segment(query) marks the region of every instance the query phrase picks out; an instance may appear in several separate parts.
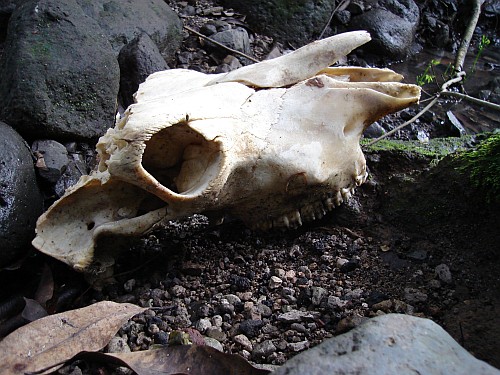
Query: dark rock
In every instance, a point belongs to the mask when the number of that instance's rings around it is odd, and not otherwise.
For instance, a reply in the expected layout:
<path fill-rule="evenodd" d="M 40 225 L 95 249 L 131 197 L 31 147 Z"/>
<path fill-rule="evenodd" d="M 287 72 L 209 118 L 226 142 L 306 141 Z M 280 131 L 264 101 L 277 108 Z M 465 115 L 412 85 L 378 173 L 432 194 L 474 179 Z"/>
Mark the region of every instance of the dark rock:
<path fill-rule="evenodd" d="M 119 70 L 116 59 L 109 44 L 97 23 L 85 15 L 75 0 L 60 2 L 45 0 L 43 1 L 28 1 L 17 7 L 10 19 L 3 59 L 0 68 L 0 116 L 27 138 L 74 138 L 92 139 L 102 135 L 114 121 L 116 95 L 118 91 Z"/>
<path fill-rule="evenodd" d="M 204 35 L 209 36 L 217 32 L 217 29 L 215 25 L 211 23 L 207 23 L 200 28 L 200 32 Z"/>
<path fill-rule="evenodd" d="M 476 359 L 464 349 L 447 333 L 438 325 L 430 320 L 405 315 L 389 314 L 371 319 L 349 332 L 326 341 L 316 347 L 296 356 L 288 361 L 281 367 L 272 373 L 276 375 L 323 374 L 365 374 L 376 375 L 380 374 L 391 375 L 409 373 L 432 374 L 499 374 L 498 370 L 482 361 Z"/>
<path fill-rule="evenodd" d="M 154 41 L 165 60 L 169 61 L 173 59 L 176 51 L 180 47 L 182 26 L 180 19 L 166 3 L 162 0 L 139 1 L 129 0 L 114 1 L 106 0 L 89 1 L 85 0 L 77 0 L 84 12 L 98 23 L 117 55 L 123 46 L 127 44 L 140 34 L 145 33 Z"/>
<path fill-rule="evenodd" d="M 21 136 L 5 123 L 0 122 L 0 250 L 0 267 L 4 266 L 23 254 L 29 247 L 30 242 L 33 238 L 36 220 L 43 210 L 43 201 L 42 196 L 37 186 L 34 167 L 34 161 L 28 146 Z"/>
<path fill-rule="evenodd" d="M 388 296 L 384 293 L 380 291 L 375 291 L 377 290 L 370 292 L 371 293 L 367 296 L 366 301 L 370 307 L 376 304 L 385 300 L 387 300 Z"/>
<path fill-rule="evenodd" d="M 160 332 L 155 333 L 153 337 L 154 338 L 154 342 L 155 344 L 164 345 L 168 345 L 168 340 L 169 336 L 166 332 L 162 331 L 158 331 Z"/>
<path fill-rule="evenodd" d="M 235 289 L 236 291 L 240 291 L 242 292 L 247 290 L 250 288 L 251 284 L 250 280 L 246 277 L 244 277 L 236 275 L 231 275 L 230 278 L 230 282 Z"/>
<path fill-rule="evenodd" d="M 345 263 L 340 267 L 340 271 L 346 273 L 351 272 L 360 267 L 359 261 L 356 259 L 352 259 Z"/>
<path fill-rule="evenodd" d="M 343 25 L 347 25 L 350 22 L 351 18 L 351 12 L 350 12 L 347 10 L 342 10 L 335 13 L 335 20 L 341 24 Z"/>
<path fill-rule="evenodd" d="M 85 160 L 83 155 L 79 153 L 70 153 L 69 156 L 69 160 L 65 170 L 61 177 L 56 183 L 54 189 L 55 192 L 58 197 L 61 197 L 68 188 L 76 184 L 81 176 L 85 174 L 89 173 L 90 169 Z"/>
<path fill-rule="evenodd" d="M 251 338 L 259 335 L 260 331 L 264 324 L 263 320 L 257 319 L 249 319 L 241 322 L 239 327 L 241 332 L 245 334 L 246 336 Z"/>
<path fill-rule="evenodd" d="M 134 102 L 133 95 L 137 90 L 140 83 L 144 82 L 149 75 L 155 72 L 168 69 L 169 68 L 159 51 L 156 45 L 146 33 L 142 33 L 121 49 L 118 58 L 120 69 L 120 96 L 124 107 L 127 107 Z"/>
<path fill-rule="evenodd" d="M 3 1 L 0 1 L 0 42 L 2 42 L 5 38 L 7 30 L 8 20 L 9 22 L 10 17 L 16 6 L 16 1 L 12 0 L 10 1 L 5 0 L 1 0 Z"/>
<path fill-rule="evenodd" d="M 382 56 L 388 56 L 396 59 L 406 57 L 410 52 L 414 39 L 415 34 L 419 21 L 419 9 L 413 0 L 396 1 L 394 0 L 387 0 L 384 2 L 385 8 L 378 7 L 363 13 L 353 18 L 349 26 L 350 30 L 365 30 L 369 31 L 372 37 L 372 41 L 365 47 L 376 54 Z"/>
<path fill-rule="evenodd" d="M 65 171 L 69 163 L 69 159 L 66 147 L 60 143 L 52 140 L 38 140 L 32 143 L 32 151 L 38 156 L 37 167 L 39 175 L 50 183 L 55 184 Z"/>
<path fill-rule="evenodd" d="M 286 1 L 278 0 L 256 0 L 252 1 L 238 0 L 224 0 L 223 3 L 226 7 L 230 7 L 235 9 L 242 13 L 247 15 L 246 20 L 253 29 L 264 34 L 273 36 L 278 40 L 282 42 L 288 42 L 297 47 L 304 45 L 316 39 L 322 31 L 328 20 L 333 9 L 334 3 L 329 1 L 297 0 Z"/>
<path fill-rule="evenodd" d="M 386 133 L 385 129 L 377 122 L 373 123 L 364 131 L 363 136 L 367 138 L 377 138 L 381 136 Z"/>

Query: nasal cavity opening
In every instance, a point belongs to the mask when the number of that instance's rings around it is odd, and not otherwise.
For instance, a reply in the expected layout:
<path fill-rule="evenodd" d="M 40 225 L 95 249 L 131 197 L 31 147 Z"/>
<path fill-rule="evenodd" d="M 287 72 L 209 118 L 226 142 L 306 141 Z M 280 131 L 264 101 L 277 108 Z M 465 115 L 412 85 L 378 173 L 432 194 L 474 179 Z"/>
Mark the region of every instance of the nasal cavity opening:
<path fill-rule="evenodd" d="M 188 195 L 201 193 L 209 183 L 219 172 L 222 155 L 219 142 L 208 140 L 190 127 L 188 123 L 180 123 L 164 129 L 154 135 L 146 144 L 142 162 L 144 169 L 165 187 L 176 193 Z"/>

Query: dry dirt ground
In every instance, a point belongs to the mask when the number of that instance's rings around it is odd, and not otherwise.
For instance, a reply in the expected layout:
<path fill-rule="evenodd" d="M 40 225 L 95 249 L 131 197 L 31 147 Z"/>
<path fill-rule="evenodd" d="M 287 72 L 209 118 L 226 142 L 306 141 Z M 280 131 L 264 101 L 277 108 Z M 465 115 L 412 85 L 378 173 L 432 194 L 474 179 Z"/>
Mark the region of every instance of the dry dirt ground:
<path fill-rule="evenodd" d="M 117 283 L 105 286 L 100 292 L 90 291 L 79 301 L 87 304 L 104 299 L 131 302 L 157 308 L 139 320 L 146 337 L 138 340 L 140 333 L 122 330 L 133 350 L 145 349 L 162 339 L 147 330 L 154 323 L 167 332 L 193 327 L 221 342 L 226 352 L 239 354 L 258 363 L 280 364 L 298 352 L 354 327 L 365 319 L 382 313 L 401 312 L 429 318 L 439 323 L 461 344 L 479 358 L 500 368 L 498 349 L 500 345 L 499 233 L 498 206 L 487 205 L 479 193 L 470 188 L 468 180 L 446 162 L 435 168 L 428 158 L 405 152 L 374 151 L 366 153 L 372 178 L 361 187 L 351 201 L 320 220 L 293 231 L 263 233 L 251 231 L 235 220 L 214 227 L 204 216 L 196 216 L 184 222 L 171 224 L 159 229 L 132 245 L 126 244 L 115 269 Z M 262 356 L 258 349 L 264 340 L 271 340 L 276 348 Z M 301 311 L 294 320 L 287 321 L 282 313 Z M 241 343 L 241 333 L 253 344 L 251 348 Z M 213 324 L 208 329 L 200 324 L 204 318 Z"/>

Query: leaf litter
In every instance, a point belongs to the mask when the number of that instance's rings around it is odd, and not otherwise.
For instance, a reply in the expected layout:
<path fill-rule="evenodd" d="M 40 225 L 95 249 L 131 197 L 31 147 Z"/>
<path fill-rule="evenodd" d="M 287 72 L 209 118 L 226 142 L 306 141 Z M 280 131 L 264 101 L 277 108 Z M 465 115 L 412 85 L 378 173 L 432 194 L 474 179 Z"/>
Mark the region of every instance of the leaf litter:
<path fill-rule="evenodd" d="M 110 340 L 124 323 L 133 316 L 146 310 L 136 305 L 125 303 L 121 304 L 109 301 L 103 301 L 86 307 L 49 316 L 39 319 L 18 329 L 3 339 L 0 343 L 0 373 L 18 374 L 35 373 L 48 373 L 55 370 L 77 354 L 83 351 L 96 351 L 105 347 Z"/>

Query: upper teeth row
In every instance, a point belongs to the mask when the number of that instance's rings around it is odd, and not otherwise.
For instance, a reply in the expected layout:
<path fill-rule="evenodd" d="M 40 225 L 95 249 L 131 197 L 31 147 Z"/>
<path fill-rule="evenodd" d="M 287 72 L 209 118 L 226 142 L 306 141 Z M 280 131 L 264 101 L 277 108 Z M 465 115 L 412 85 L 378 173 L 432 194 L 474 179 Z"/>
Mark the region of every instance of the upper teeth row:
<path fill-rule="evenodd" d="M 364 172 L 355 178 L 355 186 L 345 188 L 342 188 L 338 191 L 329 194 L 321 200 L 306 205 L 299 209 L 298 209 L 274 219 L 265 220 L 253 225 L 256 229 L 267 230 L 279 227 L 296 228 L 302 225 L 303 222 L 311 221 L 322 218 L 325 214 L 349 199 L 354 192 L 355 187 L 361 185 L 366 180 L 368 173 Z"/>

